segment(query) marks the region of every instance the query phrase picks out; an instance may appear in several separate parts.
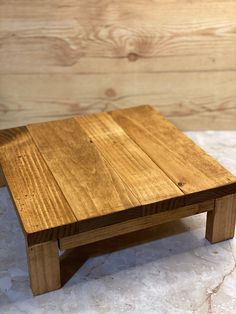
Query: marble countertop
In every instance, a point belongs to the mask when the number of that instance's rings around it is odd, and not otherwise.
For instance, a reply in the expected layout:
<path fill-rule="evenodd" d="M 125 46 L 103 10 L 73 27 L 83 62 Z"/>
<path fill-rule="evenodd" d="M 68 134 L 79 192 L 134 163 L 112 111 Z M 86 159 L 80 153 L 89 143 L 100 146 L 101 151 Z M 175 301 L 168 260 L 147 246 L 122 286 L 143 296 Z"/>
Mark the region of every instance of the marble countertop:
<path fill-rule="evenodd" d="M 60 290 L 36 297 L 32 296 L 29 283 L 24 241 L 13 206 L 6 188 L 0 188 L 0 313 L 27 313 L 31 314 L 44 313 L 64 313 L 103 314 L 110 313 L 161 314 L 196 313 L 232 314 L 236 313 L 236 239 L 212 245 L 205 240 L 205 214 L 187 218 L 150 229 L 140 234 L 144 239 L 141 244 L 135 241 L 138 235 L 134 235 L 133 242 L 119 250 L 95 257 L 89 258 L 67 284 Z M 227 168 L 236 175 L 236 131 L 223 132 L 210 131 L 206 132 L 186 132 L 187 135 L 223 164 Z M 120 237 L 119 242 L 125 241 Z"/>

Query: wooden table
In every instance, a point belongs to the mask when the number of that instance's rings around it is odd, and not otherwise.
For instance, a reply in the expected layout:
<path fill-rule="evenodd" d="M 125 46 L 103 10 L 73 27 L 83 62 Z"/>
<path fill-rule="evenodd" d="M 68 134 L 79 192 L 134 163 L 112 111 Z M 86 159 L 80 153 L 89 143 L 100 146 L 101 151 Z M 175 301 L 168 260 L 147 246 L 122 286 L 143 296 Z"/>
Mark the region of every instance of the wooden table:
<path fill-rule="evenodd" d="M 232 238 L 234 234 L 236 214 L 236 178 L 189 139 L 180 131 L 150 106 L 141 106 L 133 108 L 98 114 L 77 117 L 64 120 L 36 124 L 0 131 L 0 142 L 1 186 L 6 183 L 13 200 L 26 240 L 31 287 L 34 295 L 54 290 L 61 287 L 59 250 L 65 250 L 135 231 L 173 220 L 207 211 L 206 238 L 212 243 Z"/>

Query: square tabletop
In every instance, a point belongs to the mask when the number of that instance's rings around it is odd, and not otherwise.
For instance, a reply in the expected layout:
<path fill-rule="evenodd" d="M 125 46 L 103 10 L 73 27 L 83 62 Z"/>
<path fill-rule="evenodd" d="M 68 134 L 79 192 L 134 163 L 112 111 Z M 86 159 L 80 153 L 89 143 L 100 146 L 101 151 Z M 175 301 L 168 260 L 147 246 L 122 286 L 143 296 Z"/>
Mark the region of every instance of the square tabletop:
<path fill-rule="evenodd" d="M 22 127 L 0 131 L 0 164 L 24 231 L 30 244 L 67 236 L 139 217 L 173 209 L 213 199 L 236 192 L 236 178 L 222 166 L 188 138 L 178 129 L 150 106 L 146 105 L 132 108 L 116 110 L 111 112 L 80 116 L 63 120 L 33 124 Z"/>

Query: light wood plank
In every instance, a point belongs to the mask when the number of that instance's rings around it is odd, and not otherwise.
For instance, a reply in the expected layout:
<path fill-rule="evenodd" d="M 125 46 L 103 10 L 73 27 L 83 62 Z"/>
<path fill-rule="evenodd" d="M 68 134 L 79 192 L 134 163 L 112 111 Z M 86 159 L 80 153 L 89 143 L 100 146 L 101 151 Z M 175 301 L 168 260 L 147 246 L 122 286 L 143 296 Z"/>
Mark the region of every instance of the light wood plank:
<path fill-rule="evenodd" d="M 46 241 L 48 237 L 53 238 L 71 231 L 73 224 L 77 221 L 69 206 L 37 148 L 34 144 L 26 128 L 21 128 L 6 130 L 0 132 L 0 141 L 1 145 L 0 152 L 0 162 L 4 172 L 10 192 L 14 201 L 25 233 L 29 241 Z"/>
<path fill-rule="evenodd" d="M 0 2 L 0 87 L 0 129 L 24 125 L 28 123 L 43 121 L 85 112 L 95 112 L 143 103 L 154 103 L 162 113 L 183 129 L 231 129 L 235 129 L 236 112 L 235 108 L 236 52 L 235 20 L 236 4 L 235 0 L 223 1 L 216 0 L 208 1 L 152 1 L 147 4 L 144 0 L 110 1 L 102 0 L 98 2 L 81 0 L 45 1 L 39 5 L 38 1 L 5 0 Z"/>
<path fill-rule="evenodd" d="M 236 93 L 235 89 L 236 81 L 236 71 L 226 72 L 202 73 L 198 72 L 190 73 L 145 73 L 104 74 L 78 75 L 70 74 L 20 75 L 4 75 L 0 76 L 1 91 L 0 96 L 0 129 L 26 124 L 30 122 L 41 122 L 81 114 L 120 109 L 136 105 L 149 103 L 155 105 L 156 109 L 182 129 L 188 130 L 225 129 L 235 129 L 236 111 L 235 107 Z"/>
<path fill-rule="evenodd" d="M 200 147 L 195 144 L 171 123 L 158 113 L 150 106 L 142 106 L 123 110 L 117 110 L 110 113 L 112 117 L 126 132 L 151 158 L 186 195 L 191 198 L 190 193 L 199 193 L 199 202 L 201 197 L 215 198 L 219 195 L 231 194 L 236 191 L 236 177 L 228 171 L 215 160 L 204 152 Z"/>
<path fill-rule="evenodd" d="M 206 237 L 211 243 L 215 243 L 233 238 L 235 233 L 236 211 L 236 194 L 232 194 L 234 195 L 229 195 L 218 199 L 217 198 L 215 202 L 214 211 L 208 212 L 207 216 L 206 231 Z"/>
<path fill-rule="evenodd" d="M 58 245 L 58 241 L 51 241 L 27 247 L 27 251 L 29 272 L 30 278 L 31 288 L 34 295 L 38 295 L 61 288 L 60 270 L 60 266 Z"/>
<path fill-rule="evenodd" d="M 105 159 L 119 175 L 121 178 L 128 186 L 138 200 L 143 205 L 154 203 L 169 199 L 174 204 L 176 199 L 183 194 L 180 190 L 145 153 L 131 140 L 120 126 L 114 122 L 110 116 L 106 113 L 101 113 L 101 114 L 81 116 L 76 118 L 79 124 L 84 130 L 99 150 Z"/>
<path fill-rule="evenodd" d="M 104 0 L 98 2 L 81 0 L 77 1 L 45 1 L 39 6 L 37 1 L 2 1 L 0 5 L 0 14 L 1 26 L 0 30 L 1 46 L 0 72 L 5 73 L 73 73 L 90 73 L 95 71 L 112 73 L 117 71 L 140 72 L 166 71 L 235 70 L 236 66 L 235 49 L 236 38 L 234 31 L 235 27 L 236 7 L 235 1 L 207 1 L 153 1 L 148 3 L 138 0 L 108 2 Z"/>
<path fill-rule="evenodd" d="M 70 119 L 62 121 L 38 124 L 27 126 L 35 142 L 58 183 L 73 211 L 76 218 L 80 221 L 89 219 L 121 211 L 133 207 L 140 206 L 140 202 L 134 197 L 132 193 L 108 164 L 103 159 L 97 150 L 94 144 L 79 125 L 74 119 Z"/>
<path fill-rule="evenodd" d="M 214 209 L 214 201 L 209 201 L 200 204 L 188 206 L 170 211 L 159 213 L 152 215 L 144 217 L 133 219 L 129 221 L 120 223 L 86 232 L 80 233 L 76 235 L 71 236 L 60 239 L 59 242 L 60 249 L 64 250 L 74 248 L 74 247 L 84 245 L 98 241 L 132 232 L 148 228 L 171 221 L 201 213 L 206 211 L 210 211 Z"/>

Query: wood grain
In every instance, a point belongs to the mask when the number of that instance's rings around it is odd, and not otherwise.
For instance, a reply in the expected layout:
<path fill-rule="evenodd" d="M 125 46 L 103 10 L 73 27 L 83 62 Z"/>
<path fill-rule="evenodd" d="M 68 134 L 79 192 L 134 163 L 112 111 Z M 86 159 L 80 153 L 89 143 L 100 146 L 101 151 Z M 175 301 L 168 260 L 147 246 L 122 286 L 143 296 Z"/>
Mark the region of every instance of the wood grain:
<path fill-rule="evenodd" d="M 183 129 L 235 129 L 236 111 L 235 101 L 236 61 L 236 37 L 235 33 L 236 7 L 236 0 L 223 1 L 217 0 L 206 1 L 196 0 L 167 1 L 157 0 L 153 1 L 135 0 L 122 1 L 64 0 L 46 1 L 15 0 L 8 1 L 1 0 L 0 7 L 0 129 L 79 114 L 119 108 L 146 103 L 152 103 L 166 116 Z"/>
<path fill-rule="evenodd" d="M 172 124 L 159 114 L 150 106 L 141 106 L 139 107 L 115 111 L 110 113 L 112 117 L 126 132 L 141 149 L 146 152 L 149 156 L 185 194 L 195 193 L 199 192 L 203 195 L 205 190 L 209 197 L 212 192 L 215 199 L 221 188 L 223 189 L 228 186 L 230 194 L 230 187 L 231 183 L 236 189 L 236 177 L 228 171 L 210 156 L 205 153 L 202 149 L 193 142 Z"/>
<path fill-rule="evenodd" d="M 60 270 L 60 266 L 58 245 L 57 241 L 44 242 L 46 243 L 38 244 L 33 246 L 27 247 L 27 251 L 29 272 L 30 278 L 31 288 L 34 295 L 38 295 L 40 294 L 58 289 L 61 287 Z"/>
<path fill-rule="evenodd" d="M 0 65 L 1 73 L 59 73 L 75 72 L 80 73 L 103 72 L 138 72 L 220 70 L 236 70 L 235 47 L 236 38 L 235 29 L 236 1 L 230 1 L 195 1 L 190 2 L 186 0 L 161 2 L 157 1 L 116 1 L 108 2 L 104 0 L 98 2 L 81 0 L 45 2 L 39 6 L 37 1 L 1 1 L 0 12 L 1 23 L 0 36 L 2 43 L 0 52 L 2 56 Z"/>
<path fill-rule="evenodd" d="M 81 114 L 106 111 L 149 103 L 156 106 L 154 107 L 182 129 L 235 129 L 236 112 L 235 99 L 236 72 L 215 73 L 197 73 L 180 73 L 114 74 L 64 75 L 57 74 L 39 75 L 0 75 L 0 109 L 1 115 L 0 128 L 7 128 L 11 126 L 23 125 L 32 122 L 39 122 Z"/>
<path fill-rule="evenodd" d="M 135 109 L 124 110 L 124 118 L 121 111 L 113 112 L 112 116 L 122 125 L 124 129 L 119 126 L 108 113 L 103 113 L 47 123 L 42 123 L 0 132 L 0 162 L 3 169 L 7 184 L 15 204 L 29 245 L 51 240 L 123 222 L 128 220 L 150 215 L 197 203 L 236 192 L 236 180 L 233 176 L 198 148 L 182 134 L 171 124 L 154 112 L 150 106 L 142 106 Z M 156 134 L 157 123 L 160 129 Z M 195 175 L 202 180 L 196 181 Z M 127 112 L 130 117 L 127 124 Z M 169 159 L 170 153 L 174 157 Z M 125 133 L 124 128 L 130 136 Z"/>
<path fill-rule="evenodd" d="M 181 191 L 162 171 L 127 135 L 121 127 L 106 113 L 101 113 L 101 114 L 81 116 L 76 118 L 79 124 L 84 130 L 92 141 L 100 151 L 104 158 L 118 174 L 139 201 L 141 205 L 144 205 L 159 202 L 163 200 L 171 199 L 173 204 L 175 199 L 183 195 Z"/>
<path fill-rule="evenodd" d="M 214 201 L 209 201 L 202 203 L 188 206 L 169 211 L 135 219 L 110 226 L 105 227 L 92 230 L 93 231 L 83 232 L 76 235 L 66 237 L 59 240 L 59 246 L 61 250 L 64 250 L 73 248 L 102 240 L 118 236 L 132 232 L 145 229 L 161 224 L 189 216 L 195 215 L 206 211 L 210 211 L 214 209 Z"/>
<path fill-rule="evenodd" d="M 42 232 L 39 236 L 38 240 L 44 241 L 44 234 L 52 237 L 66 234 L 66 229 L 71 230 L 71 225 L 77 221 L 75 217 L 53 177 L 43 160 L 42 157 L 25 127 L 23 127 L 0 132 L 0 162 L 6 178 L 9 189 L 17 209 L 18 214 L 22 223 L 23 230 L 29 238 L 35 234 Z"/>
<path fill-rule="evenodd" d="M 35 142 L 46 162 L 64 195 L 70 205 L 72 210 L 78 221 L 84 220 L 117 212 L 129 208 L 140 206 L 138 199 L 134 197 L 132 193 L 108 164 L 103 159 L 90 139 L 74 119 L 63 120 L 63 121 L 29 125 L 28 128 Z"/>
<path fill-rule="evenodd" d="M 235 233 L 236 211 L 236 194 L 232 194 L 234 195 L 229 195 L 215 200 L 215 206 L 213 211 L 208 212 L 207 216 L 206 231 L 206 237 L 211 243 L 215 243 L 233 238 Z"/>

